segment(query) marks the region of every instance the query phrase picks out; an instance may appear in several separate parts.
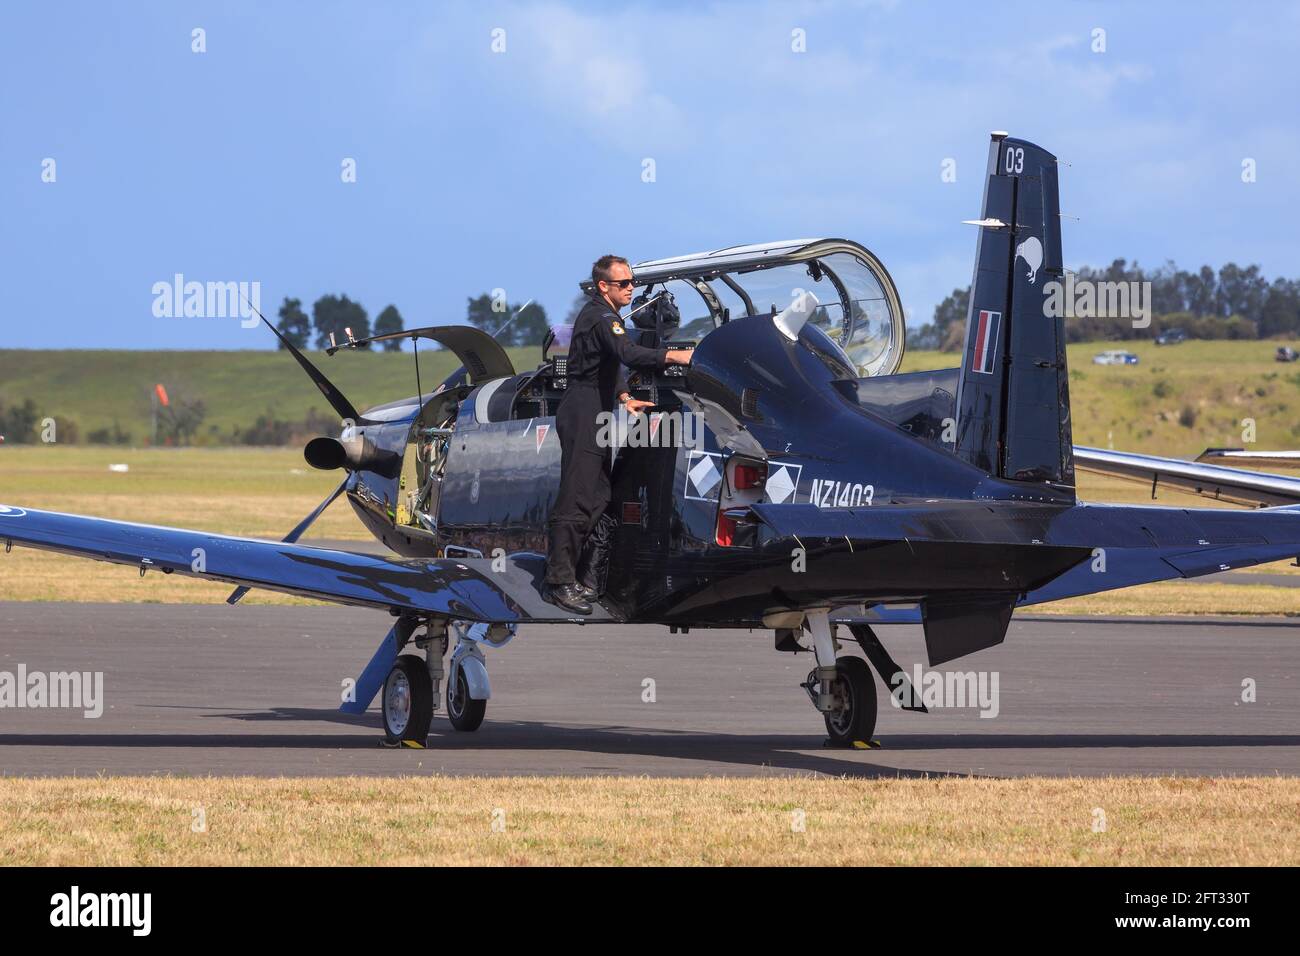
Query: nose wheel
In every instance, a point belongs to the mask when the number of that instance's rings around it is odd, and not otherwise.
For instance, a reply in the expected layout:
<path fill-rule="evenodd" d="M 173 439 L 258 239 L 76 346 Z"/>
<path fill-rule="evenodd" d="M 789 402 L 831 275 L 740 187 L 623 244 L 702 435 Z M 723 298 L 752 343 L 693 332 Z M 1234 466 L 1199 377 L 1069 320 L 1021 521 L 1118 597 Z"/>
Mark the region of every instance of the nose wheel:
<path fill-rule="evenodd" d="M 432 718 L 434 697 L 432 683 L 425 661 L 417 655 L 399 655 L 383 684 L 381 708 L 386 739 L 391 744 L 415 743 L 423 746 L 427 738 Z"/>
<path fill-rule="evenodd" d="M 471 732 L 477 730 L 484 720 L 487 700 L 471 698 L 464 668 L 457 668 L 455 680 L 447 683 L 447 711 L 450 722 L 456 731 Z"/>

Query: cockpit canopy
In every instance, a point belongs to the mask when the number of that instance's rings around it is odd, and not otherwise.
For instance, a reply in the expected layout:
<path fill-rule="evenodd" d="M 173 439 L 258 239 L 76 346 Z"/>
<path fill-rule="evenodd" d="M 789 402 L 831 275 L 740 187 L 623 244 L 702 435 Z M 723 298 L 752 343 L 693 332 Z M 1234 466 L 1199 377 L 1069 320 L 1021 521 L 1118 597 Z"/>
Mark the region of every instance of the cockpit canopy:
<path fill-rule="evenodd" d="M 863 377 L 893 374 L 900 366 L 905 348 L 905 322 L 897 289 L 882 263 L 866 248 L 850 240 L 830 238 L 797 240 L 733 247 L 704 253 L 637 263 L 632 267 L 639 300 L 665 290 L 671 293 L 681 314 L 680 325 L 672 334 L 673 340 L 699 342 L 708 333 L 735 317 L 781 312 L 803 291 L 813 292 L 820 304 L 808 322 L 825 332 Z M 580 283 L 584 290 L 591 291 L 591 279 Z"/>

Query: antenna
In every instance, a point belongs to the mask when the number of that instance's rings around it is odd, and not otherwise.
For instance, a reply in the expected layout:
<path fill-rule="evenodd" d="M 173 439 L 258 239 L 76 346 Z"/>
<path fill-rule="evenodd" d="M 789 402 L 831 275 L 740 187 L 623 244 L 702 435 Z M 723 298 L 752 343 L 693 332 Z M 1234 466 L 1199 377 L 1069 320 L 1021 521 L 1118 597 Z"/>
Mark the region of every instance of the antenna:
<path fill-rule="evenodd" d="M 529 299 L 521 306 L 504 322 L 491 334 L 494 341 L 497 337 L 514 319 L 533 303 L 534 299 Z"/>
<path fill-rule="evenodd" d="M 417 380 L 417 390 L 419 407 L 422 408 L 423 404 L 418 352 L 418 336 L 413 335 L 412 337 L 414 352 L 415 368 Z"/>
<path fill-rule="evenodd" d="M 654 296 L 636 308 L 631 310 L 624 318 L 629 318 L 637 312 L 645 308 L 667 294 L 667 290 L 664 290 Z"/>

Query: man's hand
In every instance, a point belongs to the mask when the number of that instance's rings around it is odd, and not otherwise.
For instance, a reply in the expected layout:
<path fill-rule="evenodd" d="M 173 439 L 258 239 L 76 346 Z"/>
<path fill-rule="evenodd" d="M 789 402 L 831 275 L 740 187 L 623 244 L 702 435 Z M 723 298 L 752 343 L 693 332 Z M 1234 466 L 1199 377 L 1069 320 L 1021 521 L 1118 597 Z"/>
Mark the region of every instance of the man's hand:
<path fill-rule="evenodd" d="M 629 399 L 623 404 L 630 415 L 640 414 L 649 409 L 654 407 L 653 403 L 648 401 L 634 399 Z"/>
<path fill-rule="evenodd" d="M 666 354 L 666 361 L 668 364 L 689 365 L 693 354 L 693 350 L 669 350 Z"/>

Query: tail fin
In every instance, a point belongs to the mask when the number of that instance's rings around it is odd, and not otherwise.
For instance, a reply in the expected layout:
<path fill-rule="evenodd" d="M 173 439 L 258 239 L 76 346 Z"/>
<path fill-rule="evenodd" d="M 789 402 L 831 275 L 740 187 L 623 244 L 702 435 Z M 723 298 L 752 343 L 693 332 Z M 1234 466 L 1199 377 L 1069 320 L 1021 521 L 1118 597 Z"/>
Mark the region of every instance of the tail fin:
<path fill-rule="evenodd" d="M 1073 500 L 1074 473 L 1063 316 L 1048 315 L 1046 286 L 1063 274 L 1060 233 L 1057 161 L 1053 155 L 1031 143 L 994 132 L 991 143 L 975 267 L 968 312 L 966 342 L 956 402 L 956 454 L 991 474 L 1004 479 L 1050 485 Z"/>

